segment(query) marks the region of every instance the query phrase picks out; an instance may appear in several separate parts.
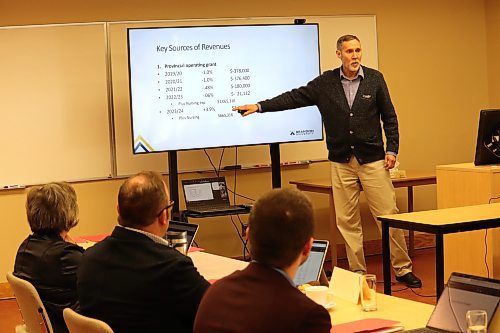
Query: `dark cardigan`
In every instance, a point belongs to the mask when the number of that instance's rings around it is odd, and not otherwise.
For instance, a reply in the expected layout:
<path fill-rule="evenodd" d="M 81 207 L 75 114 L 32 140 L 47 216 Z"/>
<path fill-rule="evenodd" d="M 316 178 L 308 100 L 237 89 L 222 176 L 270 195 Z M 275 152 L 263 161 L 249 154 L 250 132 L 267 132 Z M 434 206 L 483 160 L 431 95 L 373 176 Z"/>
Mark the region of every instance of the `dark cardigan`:
<path fill-rule="evenodd" d="M 279 111 L 314 105 L 318 107 L 324 123 L 329 160 L 336 162 L 348 162 L 351 156 L 355 156 L 360 164 L 368 163 L 384 159 L 386 150 L 398 154 L 399 144 L 399 137 L 397 117 L 383 76 L 379 71 L 363 66 L 364 77 L 361 81 L 351 109 L 349 108 L 340 79 L 340 68 L 327 71 L 311 81 L 305 86 L 291 90 L 273 98 L 260 102 L 262 112 Z M 381 120 L 382 122 L 387 142 L 385 151 L 382 134 Z"/>

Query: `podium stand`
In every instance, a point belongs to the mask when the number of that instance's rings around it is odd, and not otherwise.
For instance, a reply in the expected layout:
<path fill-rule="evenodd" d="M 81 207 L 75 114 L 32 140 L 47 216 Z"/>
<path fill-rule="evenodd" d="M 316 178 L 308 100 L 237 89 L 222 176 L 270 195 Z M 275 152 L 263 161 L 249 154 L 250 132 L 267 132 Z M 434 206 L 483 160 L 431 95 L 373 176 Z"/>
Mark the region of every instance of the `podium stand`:
<path fill-rule="evenodd" d="M 463 164 L 443 165 L 436 167 L 437 185 L 437 204 L 439 209 L 500 202 L 500 165 L 476 166 L 472 163 L 461 163 Z M 485 255 L 489 270 L 490 277 L 500 279 L 500 229 L 492 229 L 487 231 L 486 243 L 484 230 L 446 235 L 444 239 L 444 254 L 445 280 L 454 271 L 475 275 L 488 276 L 485 260 Z"/>

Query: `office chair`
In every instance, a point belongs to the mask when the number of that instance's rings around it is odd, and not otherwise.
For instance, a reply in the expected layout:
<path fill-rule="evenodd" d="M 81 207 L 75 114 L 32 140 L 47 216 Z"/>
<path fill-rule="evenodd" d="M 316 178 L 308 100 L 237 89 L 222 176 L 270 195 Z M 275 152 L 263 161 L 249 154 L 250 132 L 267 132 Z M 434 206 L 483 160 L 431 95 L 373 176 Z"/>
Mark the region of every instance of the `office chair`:
<path fill-rule="evenodd" d="M 103 321 L 81 315 L 76 312 L 70 308 L 65 308 L 63 311 L 63 316 L 70 333 L 114 333 L 110 326 Z"/>
<path fill-rule="evenodd" d="M 35 287 L 29 282 L 13 275 L 12 272 L 8 272 L 6 278 L 14 292 L 25 326 L 27 332 L 32 333 L 53 333 L 53 329 L 44 306 Z"/>

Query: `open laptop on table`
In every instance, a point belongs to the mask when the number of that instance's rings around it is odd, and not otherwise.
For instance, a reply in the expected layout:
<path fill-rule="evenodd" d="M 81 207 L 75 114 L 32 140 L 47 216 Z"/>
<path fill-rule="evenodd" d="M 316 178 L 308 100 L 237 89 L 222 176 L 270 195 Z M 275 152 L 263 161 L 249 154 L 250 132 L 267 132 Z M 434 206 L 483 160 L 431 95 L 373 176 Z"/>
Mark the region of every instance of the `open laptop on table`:
<path fill-rule="evenodd" d="M 440 297 L 434 310 L 425 328 L 410 330 L 404 332 L 419 333 L 467 333 L 466 314 L 467 310 L 484 310 L 487 312 L 488 324 L 490 328 L 496 310 L 500 301 L 500 280 L 492 279 L 459 273 L 452 273 L 444 290 Z"/>
<path fill-rule="evenodd" d="M 224 177 L 213 177 L 211 178 L 206 178 L 187 180 L 182 180 L 182 186 L 186 204 L 186 208 L 189 213 L 193 213 L 197 215 L 210 215 L 216 213 L 241 214 L 249 212 L 249 208 L 244 205 L 230 205 L 229 196 L 227 185 Z"/>
<path fill-rule="evenodd" d="M 188 251 L 193 242 L 199 227 L 197 224 L 193 224 L 184 222 L 174 221 L 169 221 L 169 226 L 167 232 L 170 231 L 181 232 L 186 231 L 187 239 L 187 247 L 186 251 Z"/>

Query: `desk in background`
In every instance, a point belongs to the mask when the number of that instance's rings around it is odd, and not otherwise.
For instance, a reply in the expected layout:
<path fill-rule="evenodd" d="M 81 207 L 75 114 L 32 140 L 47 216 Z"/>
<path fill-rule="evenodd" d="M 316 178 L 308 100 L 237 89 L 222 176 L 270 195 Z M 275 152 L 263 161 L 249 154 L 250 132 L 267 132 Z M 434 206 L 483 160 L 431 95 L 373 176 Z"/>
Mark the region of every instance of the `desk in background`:
<path fill-rule="evenodd" d="M 437 185 L 437 208 L 450 208 L 500 202 L 500 165 L 492 165 L 476 166 L 472 163 L 460 163 L 462 164 L 442 165 L 436 167 Z M 445 244 L 445 277 L 453 271 L 459 271 L 464 273 L 482 276 L 486 276 L 490 273 L 495 278 L 500 279 L 500 228 L 488 233 L 486 241 L 488 245 L 488 251 L 486 258 L 490 269 L 488 273 L 484 262 L 485 258 L 484 247 L 478 247 L 477 244 L 485 244 L 485 231 L 478 231 L 461 234 L 446 235 Z M 452 255 L 461 251 L 464 255 L 460 256 Z"/>
<path fill-rule="evenodd" d="M 353 304 L 334 296 L 335 307 L 329 311 L 333 325 L 369 318 L 379 318 L 400 321 L 406 329 L 410 329 L 424 327 L 434 308 L 434 306 L 427 304 L 408 300 L 382 294 L 377 294 L 378 310 L 371 312 L 365 312 L 361 310 L 361 306 Z M 194 252 L 189 254 L 195 265 L 199 271 L 207 280 L 218 279 L 230 274 L 236 270 L 243 270 L 249 263 L 203 252 Z"/>
<path fill-rule="evenodd" d="M 384 293 L 390 295 L 391 293 L 391 269 L 390 264 L 389 231 L 390 227 L 424 232 L 434 234 L 436 239 L 436 283 L 437 299 L 440 296 L 444 288 L 444 248 L 443 235 L 446 234 L 500 227 L 500 203 L 433 210 L 409 213 L 397 214 L 381 216 L 378 218 L 382 224 L 383 267 L 384 285 Z M 476 245 L 484 247 L 484 243 Z M 456 253 L 455 256 L 460 256 L 460 253 Z"/>
<path fill-rule="evenodd" d="M 335 241 L 336 237 L 336 220 L 334 212 L 334 207 L 332 187 L 330 178 L 321 178 L 323 179 L 293 180 L 289 183 L 296 185 L 299 190 L 317 193 L 328 194 L 329 196 L 330 212 L 330 244 L 331 249 L 332 265 L 337 265 L 337 254 Z M 418 186 L 436 184 L 436 177 L 434 172 L 430 171 L 407 171 L 407 176 L 403 178 L 393 178 L 392 181 L 395 188 L 407 187 L 407 196 L 408 212 L 413 212 L 413 187 Z M 413 231 L 410 231 L 409 236 L 409 255 L 413 258 L 414 246 L 414 235 Z"/>

